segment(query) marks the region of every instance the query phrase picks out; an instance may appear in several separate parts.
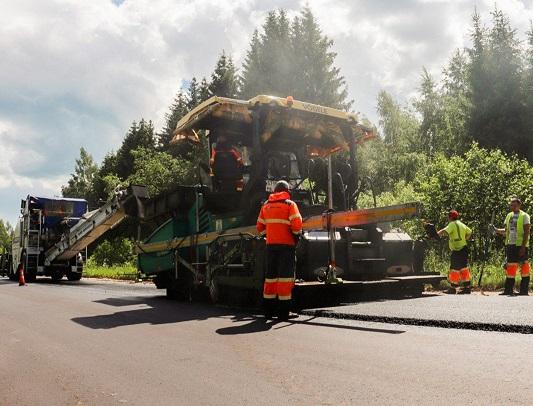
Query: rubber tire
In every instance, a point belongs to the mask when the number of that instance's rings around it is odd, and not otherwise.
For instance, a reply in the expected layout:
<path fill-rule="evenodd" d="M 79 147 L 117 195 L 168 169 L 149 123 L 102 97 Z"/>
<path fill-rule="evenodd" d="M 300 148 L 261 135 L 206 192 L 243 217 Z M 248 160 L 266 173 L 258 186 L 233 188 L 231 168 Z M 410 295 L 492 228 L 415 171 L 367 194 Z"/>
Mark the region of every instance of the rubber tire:
<path fill-rule="evenodd" d="M 63 272 L 52 271 L 50 276 L 52 281 L 56 282 L 60 281 L 63 277 Z"/>
<path fill-rule="evenodd" d="M 66 276 L 67 276 L 68 281 L 78 281 L 82 278 L 82 274 L 81 273 L 67 272 Z"/>
<path fill-rule="evenodd" d="M 13 281 L 14 282 L 18 281 L 17 272 L 14 272 L 10 271 L 8 275 L 9 280 Z"/>

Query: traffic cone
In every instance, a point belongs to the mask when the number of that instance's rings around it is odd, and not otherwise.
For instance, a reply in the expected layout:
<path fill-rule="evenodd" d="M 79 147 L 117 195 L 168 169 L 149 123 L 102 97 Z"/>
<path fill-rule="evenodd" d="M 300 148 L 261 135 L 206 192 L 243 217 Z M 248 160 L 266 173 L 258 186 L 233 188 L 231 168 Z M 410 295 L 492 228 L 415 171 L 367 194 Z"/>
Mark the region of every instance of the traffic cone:
<path fill-rule="evenodd" d="M 19 286 L 24 286 L 25 284 L 24 270 L 23 266 L 21 266 L 19 272 Z"/>

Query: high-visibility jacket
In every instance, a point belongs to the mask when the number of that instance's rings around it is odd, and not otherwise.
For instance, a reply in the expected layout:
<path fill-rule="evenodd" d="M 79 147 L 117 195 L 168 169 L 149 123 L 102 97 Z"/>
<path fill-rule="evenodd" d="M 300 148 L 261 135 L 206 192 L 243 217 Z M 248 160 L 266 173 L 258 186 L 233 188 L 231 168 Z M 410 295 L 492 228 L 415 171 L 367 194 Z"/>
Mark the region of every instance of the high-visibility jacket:
<path fill-rule="evenodd" d="M 467 245 L 467 236 L 471 234 L 472 230 L 458 219 L 449 223 L 444 230 L 445 230 L 449 237 L 449 246 L 450 250 L 455 251 L 459 251 Z"/>
<path fill-rule="evenodd" d="M 264 234 L 266 231 L 266 241 L 268 245 L 286 245 L 293 246 L 297 243 L 295 236 L 302 232 L 302 218 L 297 207 L 296 203 L 291 200 L 288 192 L 271 193 L 267 202 L 262 207 L 258 217 L 256 227 L 258 232 Z"/>
<path fill-rule="evenodd" d="M 526 214 L 524 211 L 520 210 L 516 226 L 516 239 L 515 246 L 521 246 L 523 242 L 524 238 L 524 221 Z M 510 222 L 515 212 L 510 212 L 506 217 L 505 221 L 506 237 L 506 245 L 509 245 L 510 227 Z M 529 247 L 530 238 L 526 243 L 526 247 Z"/>
<path fill-rule="evenodd" d="M 243 162 L 241 154 L 235 149 L 235 148 L 232 147 L 228 148 L 224 148 L 216 149 L 218 148 L 213 148 L 210 160 L 210 165 L 214 165 L 217 157 L 217 153 L 228 153 L 235 161 L 239 166 L 243 166 Z"/>

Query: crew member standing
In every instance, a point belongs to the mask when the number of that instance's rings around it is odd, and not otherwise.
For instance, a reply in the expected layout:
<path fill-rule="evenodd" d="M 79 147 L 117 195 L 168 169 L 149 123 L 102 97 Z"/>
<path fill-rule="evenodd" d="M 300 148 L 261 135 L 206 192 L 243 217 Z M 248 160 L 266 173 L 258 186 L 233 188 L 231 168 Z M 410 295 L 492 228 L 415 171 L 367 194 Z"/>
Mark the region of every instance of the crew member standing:
<path fill-rule="evenodd" d="M 284 320 L 288 319 L 295 278 L 295 247 L 302 230 L 302 218 L 296 203 L 290 200 L 289 185 L 286 181 L 279 181 L 275 186 L 274 192 L 269 196 L 268 200 L 261 208 L 257 221 L 257 231 L 262 234 L 266 233 L 267 255 L 267 266 L 263 291 L 266 318 L 272 318 L 277 307 L 279 319 Z"/>
<path fill-rule="evenodd" d="M 505 236 L 506 254 L 506 278 L 503 295 L 513 295 L 516 275 L 519 268 L 521 272 L 520 295 L 528 295 L 531 267 L 529 261 L 529 256 L 528 249 L 529 245 L 531 224 L 529 215 L 521 210 L 521 200 L 515 196 L 510 203 L 511 212 L 507 214 L 505 221 L 505 228 L 495 229 L 497 233 Z"/>
<path fill-rule="evenodd" d="M 448 215 L 449 222 L 447 226 L 438 232 L 440 237 L 447 235 L 449 239 L 449 247 L 451 251 L 451 262 L 449 274 L 450 289 L 447 293 L 455 294 L 458 287 L 461 286 L 460 294 L 471 294 L 471 274 L 468 265 L 468 250 L 467 241 L 471 238 L 472 230 L 458 219 L 460 214 L 455 210 L 451 210 Z"/>

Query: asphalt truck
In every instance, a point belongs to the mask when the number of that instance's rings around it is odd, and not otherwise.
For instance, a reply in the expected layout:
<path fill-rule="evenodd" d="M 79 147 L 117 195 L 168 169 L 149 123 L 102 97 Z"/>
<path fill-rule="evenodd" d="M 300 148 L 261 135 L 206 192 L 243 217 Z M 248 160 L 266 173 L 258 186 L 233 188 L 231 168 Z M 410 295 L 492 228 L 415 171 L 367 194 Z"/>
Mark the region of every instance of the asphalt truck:
<path fill-rule="evenodd" d="M 29 195 L 21 201 L 20 216 L 14 231 L 11 252 L 3 255 L 0 259 L 0 272 L 13 280 L 18 280 L 18 268 L 21 262 L 24 268 L 26 282 L 34 282 L 37 276 L 48 276 L 55 280 L 59 280 L 66 276 L 69 281 L 77 281 L 82 278 L 84 259 L 83 253 L 86 247 L 106 232 L 119 224 L 128 214 L 142 219 L 142 209 L 141 200 L 147 198 L 145 187 L 139 186 L 132 186 L 125 190 L 117 191 L 112 199 L 96 210 L 88 211 L 88 203 L 85 199 L 40 197 Z"/>
<path fill-rule="evenodd" d="M 415 202 L 392 206 L 358 209 L 357 204 L 362 187 L 357 168 L 357 146 L 374 136 L 375 130 L 362 122 L 357 115 L 327 107 L 285 98 L 261 95 L 246 101 L 214 96 L 197 106 L 178 122 L 171 143 L 177 145 L 185 143 L 204 143 L 212 152 L 221 139 L 234 150 L 239 150 L 239 164 L 219 165 L 211 159 L 210 165 L 198 164 L 198 185 L 181 186 L 144 202 L 144 222 L 152 228 L 137 246 L 138 267 L 172 298 L 191 299 L 195 293 L 207 292 L 212 301 L 216 302 L 239 295 L 254 303 L 260 301 L 265 267 L 265 242 L 254 230 L 259 210 L 277 180 L 284 179 L 290 183 L 292 200 L 296 201 L 303 217 L 304 232 L 297 247 L 296 296 L 311 292 L 312 296 L 331 294 L 344 297 L 378 289 L 396 292 L 420 293 L 425 284 L 438 284 L 443 277 L 423 270 L 423 247 L 402 231 L 387 225 L 420 216 L 421 205 Z"/>

